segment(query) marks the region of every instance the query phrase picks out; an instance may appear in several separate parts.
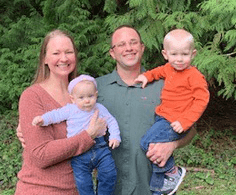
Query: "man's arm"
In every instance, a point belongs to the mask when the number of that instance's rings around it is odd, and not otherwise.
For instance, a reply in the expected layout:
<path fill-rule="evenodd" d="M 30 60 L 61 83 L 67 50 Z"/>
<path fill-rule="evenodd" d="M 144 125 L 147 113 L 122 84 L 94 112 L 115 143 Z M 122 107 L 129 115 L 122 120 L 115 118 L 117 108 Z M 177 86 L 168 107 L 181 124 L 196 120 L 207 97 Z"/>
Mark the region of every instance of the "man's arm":
<path fill-rule="evenodd" d="M 161 143 L 151 143 L 149 146 L 148 153 L 147 151 L 146 156 L 155 164 L 159 164 L 157 165 L 161 167 L 165 166 L 166 163 L 169 158 L 173 153 L 175 149 L 183 147 L 189 144 L 193 138 L 197 133 L 195 126 L 194 128 L 193 126 L 185 137 L 179 140 L 171 142 Z"/>

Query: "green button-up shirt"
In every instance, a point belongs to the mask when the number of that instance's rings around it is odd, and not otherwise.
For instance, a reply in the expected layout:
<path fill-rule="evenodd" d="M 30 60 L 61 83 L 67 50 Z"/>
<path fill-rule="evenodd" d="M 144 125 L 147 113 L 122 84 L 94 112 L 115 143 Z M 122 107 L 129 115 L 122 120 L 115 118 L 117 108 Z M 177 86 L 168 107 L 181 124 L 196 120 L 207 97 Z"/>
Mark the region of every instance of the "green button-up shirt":
<path fill-rule="evenodd" d="M 160 102 L 160 97 L 161 89 L 163 85 L 162 81 L 155 82 L 148 84 L 143 90 L 140 84 L 133 86 L 129 86 L 122 81 L 116 70 L 115 69 L 112 73 L 101 77 L 97 78 L 98 90 L 98 102 L 104 105 L 117 120 L 121 131 L 121 142 L 120 146 L 112 151 L 113 157 L 116 163 L 118 175 L 117 176 L 116 195 L 150 195 L 152 194 L 149 188 L 149 183 L 152 169 L 150 161 L 146 158 L 145 154 L 140 147 L 140 139 L 151 126 L 154 122 L 155 113 L 154 112 L 155 108 Z"/>

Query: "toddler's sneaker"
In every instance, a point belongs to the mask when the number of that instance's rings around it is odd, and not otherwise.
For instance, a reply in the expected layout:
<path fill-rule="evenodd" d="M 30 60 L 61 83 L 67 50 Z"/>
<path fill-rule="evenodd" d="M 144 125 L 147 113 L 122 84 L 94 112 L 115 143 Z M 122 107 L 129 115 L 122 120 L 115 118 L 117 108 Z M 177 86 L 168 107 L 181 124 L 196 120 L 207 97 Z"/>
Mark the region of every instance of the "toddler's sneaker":
<path fill-rule="evenodd" d="M 182 167 L 179 167 L 175 166 L 173 170 L 170 172 L 165 174 L 164 183 L 162 188 L 161 191 L 162 194 L 171 195 L 173 195 L 178 189 L 178 188 L 182 182 L 184 177 L 186 173 L 186 169 Z"/>

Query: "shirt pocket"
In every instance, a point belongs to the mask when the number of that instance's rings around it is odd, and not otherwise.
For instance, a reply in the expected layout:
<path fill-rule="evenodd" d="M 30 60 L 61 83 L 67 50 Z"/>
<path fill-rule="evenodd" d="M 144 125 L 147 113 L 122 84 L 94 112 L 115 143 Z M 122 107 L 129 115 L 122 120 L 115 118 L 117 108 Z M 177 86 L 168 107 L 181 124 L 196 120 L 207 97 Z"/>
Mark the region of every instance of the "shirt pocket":
<path fill-rule="evenodd" d="M 135 113 L 139 113 L 137 115 L 139 118 L 139 122 L 150 126 L 154 123 L 155 119 L 155 108 L 157 105 L 157 103 L 155 99 L 150 97 L 145 96 L 141 96 L 139 100 L 137 102 L 137 107 L 138 107 Z"/>

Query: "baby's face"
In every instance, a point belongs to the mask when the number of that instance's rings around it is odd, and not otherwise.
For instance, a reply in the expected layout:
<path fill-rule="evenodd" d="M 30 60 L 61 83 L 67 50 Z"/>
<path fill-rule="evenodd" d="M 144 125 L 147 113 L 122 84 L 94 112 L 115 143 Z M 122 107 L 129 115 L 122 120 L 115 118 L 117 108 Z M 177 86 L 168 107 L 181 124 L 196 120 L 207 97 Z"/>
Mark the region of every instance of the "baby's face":
<path fill-rule="evenodd" d="M 82 81 L 77 84 L 76 85 L 73 90 L 71 97 L 72 102 L 78 106 L 81 110 L 89 112 L 93 109 L 96 103 L 97 99 L 97 90 L 93 83 L 89 81 Z"/>

